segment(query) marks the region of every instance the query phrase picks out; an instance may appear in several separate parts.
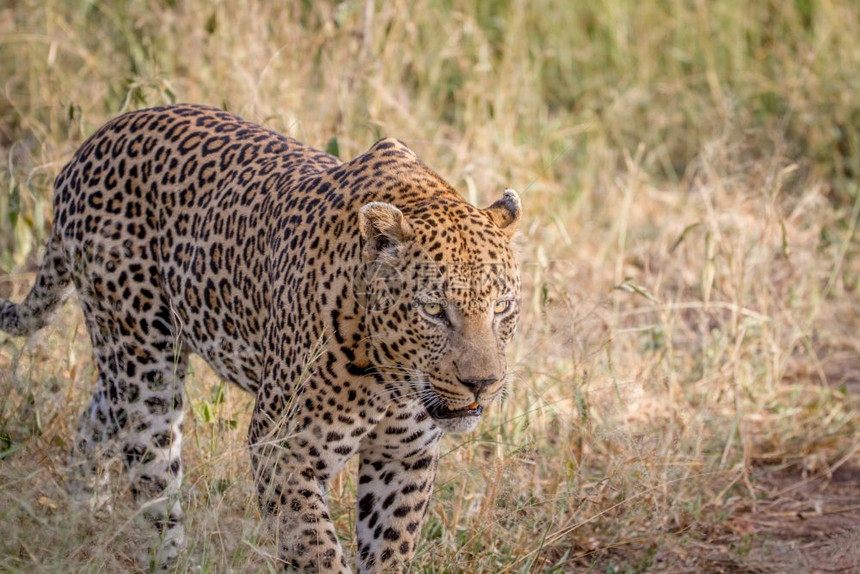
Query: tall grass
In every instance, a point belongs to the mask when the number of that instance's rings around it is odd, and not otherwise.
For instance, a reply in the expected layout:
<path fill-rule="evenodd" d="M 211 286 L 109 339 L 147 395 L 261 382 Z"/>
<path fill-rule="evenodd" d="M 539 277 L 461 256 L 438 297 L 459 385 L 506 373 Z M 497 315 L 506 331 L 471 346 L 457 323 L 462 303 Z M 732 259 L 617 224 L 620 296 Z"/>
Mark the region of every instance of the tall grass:
<path fill-rule="evenodd" d="M 770 530 L 742 517 L 767 514 L 778 493 L 772 477 L 800 481 L 831 474 L 856 460 L 860 380 L 858 231 L 860 138 L 860 7 L 851 1 L 523 0 L 247 3 L 16 0 L 0 9 L 0 265 L 9 275 L 0 286 L 3 295 L 25 293 L 51 220 L 51 181 L 85 137 L 123 110 L 179 100 L 217 105 L 349 159 L 384 134 L 401 138 L 471 200 L 486 206 L 508 185 L 521 191 L 527 217 L 518 241 L 526 289 L 521 329 L 510 356 L 516 376 L 509 399 L 490 410 L 476 433 L 449 437 L 416 568 L 420 572 L 553 572 L 589 569 L 612 572 L 746 564 L 764 545 Z M 131 569 L 135 539 L 119 483 L 114 514 L 88 516 L 65 499 L 60 468 L 95 375 L 79 311 L 70 305 L 54 325 L 29 341 L 2 338 L 0 392 L 0 570 L 57 572 Z M 270 565 L 266 538 L 258 527 L 244 439 L 251 399 L 223 387 L 200 361 L 190 373 L 186 486 L 190 547 L 179 569 L 255 571 Z M 330 504 L 346 545 L 353 550 L 354 479 L 346 472 L 331 485 Z"/>

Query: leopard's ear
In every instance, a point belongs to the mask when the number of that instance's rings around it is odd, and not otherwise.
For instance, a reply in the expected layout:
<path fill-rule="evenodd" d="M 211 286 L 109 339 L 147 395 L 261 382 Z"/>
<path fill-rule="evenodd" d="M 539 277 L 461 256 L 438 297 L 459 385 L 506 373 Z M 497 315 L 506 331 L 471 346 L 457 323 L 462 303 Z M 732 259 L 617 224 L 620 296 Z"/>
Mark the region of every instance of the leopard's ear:
<path fill-rule="evenodd" d="M 399 209 L 391 204 L 383 202 L 371 202 L 361 207 L 358 215 L 359 229 L 363 242 L 363 254 L 368 261 L 376 259 L 379 255 L 384 253 L 396 255 L 400 246 L 413 238 L 412 227 Z"/>
<path fill-rule="evenodd" d="M 502 197 L 484 210 L 494 224 L 509 238 L 512 238 L 518 227 L 521 217 L 521 203 L 518 193 L 512 189 L 506 189 Z"/>

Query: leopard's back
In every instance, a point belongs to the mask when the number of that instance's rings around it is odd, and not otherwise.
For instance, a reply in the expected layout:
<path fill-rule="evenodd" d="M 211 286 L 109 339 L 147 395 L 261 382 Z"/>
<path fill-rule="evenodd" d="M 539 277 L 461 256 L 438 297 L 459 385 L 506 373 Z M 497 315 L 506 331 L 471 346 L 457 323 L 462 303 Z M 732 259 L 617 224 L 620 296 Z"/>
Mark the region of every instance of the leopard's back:
<path fill-rule="evenodd" d="M 296 190 L 300 182 L 340 163 L 335 158 L 216 108 L 184 104 L 130 112 L 108 123 L 85 142 L 57 179 L 55 186 L 55 229 L 89 323 L 117 337 L 147 336 L 152 330 L 175 335 L 213 366 L 221 376 L 253 392 L 260 380 L 260 364 L 270 284 L 269 247 L 273 230 L 273 203 L 283 203 L 282 190 Z M 158 307 L 153 320 L 141 316 L 140 310 Z"/>

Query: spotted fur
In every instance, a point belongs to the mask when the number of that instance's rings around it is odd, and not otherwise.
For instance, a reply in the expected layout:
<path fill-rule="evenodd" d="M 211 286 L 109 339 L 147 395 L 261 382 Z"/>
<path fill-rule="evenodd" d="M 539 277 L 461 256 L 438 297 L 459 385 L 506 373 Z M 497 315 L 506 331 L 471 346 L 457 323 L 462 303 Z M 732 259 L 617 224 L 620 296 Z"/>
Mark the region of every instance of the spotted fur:
<path fill-rule="evenodd" d="M 519 198 L 510 190 L 486 210 L 471 206 L 399 141 L 384 138 L 364 154 L 346 163 L 220 110 L 192 105 L 177 105 L 128 113 L 108 123 L 84 143 L 56 180 L 52 235 L 35 285 L 22 304 L 0 301 L 0 329 L 23 336 L 43 327 L 75 285 L 93 346 L 99 377 L 91 402 L 82 415 L 71 459 L 88 476 L 96 476 L 110 456 L 121 455 L 134 495 L 161 536 L 155 547 L 158 567 L 167 568 L 183 544 L 183 519 L 178 493 L 182 477 L 180 454 L 185 375 L 189 353 L 201 355 L 220 376 L 257 397 L 248 436 L 261 512 L 273 525 L 284 568 L 326 572 L 350 571 L 326 506 L 325 485 L 354 455 L 360 458 L 357 525 L 359 571 L 399 571 L 412 557 L 433 486 L 442 432 L 471 430 L 505 384 L 504 350 L 515 329 L 519 305 L 519 277 L 509 244 L 520 217 Z"/>

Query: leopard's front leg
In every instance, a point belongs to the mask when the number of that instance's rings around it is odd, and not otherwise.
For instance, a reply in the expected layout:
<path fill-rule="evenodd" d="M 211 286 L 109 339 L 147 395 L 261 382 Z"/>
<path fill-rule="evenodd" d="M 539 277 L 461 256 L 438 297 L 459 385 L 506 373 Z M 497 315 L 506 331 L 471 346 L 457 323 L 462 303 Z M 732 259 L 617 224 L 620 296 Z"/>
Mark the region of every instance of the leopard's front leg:
<path fill-rule="evenodd" d="M 350 446 L 329 444 L 325 441 L 344 434 L 333 430 L 325 430 L 309 416 L 311 422 L 302 429 L 288 423 L 279 428 L 272 424 L 271 416 L 261 410 L 258 406 L 253 417 L 250 432 L 251 454 L 261 511 L 273 528 L 278 548 L 278 557 L 288 572 L 313 572 L 346 574 L 351 572 L 331 520 L 325 496 L 325 490 L 328 479 L 342 468 L 348 457 L 343 454 Z M 331 447 L 344 447 L 337 453 Z"/>
<path fill-rule="evenodd" d="M 350 572 L 330 517 L 324 493 L 325 483 L 315 477 L 313 468 L 294 463 L 289 456 L 274 456 L 277 460 L 265 460 L 272 455 L 259 456 L 262 450 L 255 450 L 251 457 L 255 467 L 259 499 L 262 512 L 273 521 L 279 558 L 287 567 L 287 571 L 341 573 Z"/>
<path fill-rule="evenodd" d="M 433 488 L 439 454 L 439 443 L 442 433 L 423 409 L 392 409 L 388 416 L 363 438 L 360 453 L 357 527 L 359 571 L 363 573 L 406 571 L 414 554 Z"/>

